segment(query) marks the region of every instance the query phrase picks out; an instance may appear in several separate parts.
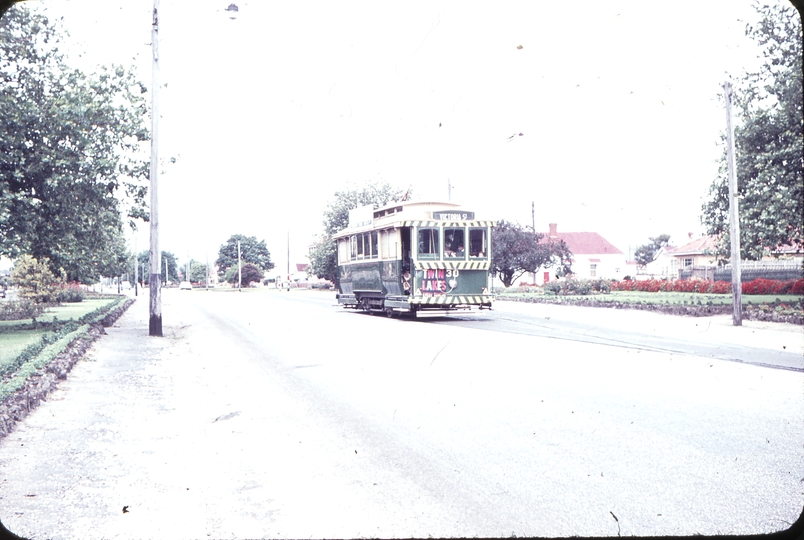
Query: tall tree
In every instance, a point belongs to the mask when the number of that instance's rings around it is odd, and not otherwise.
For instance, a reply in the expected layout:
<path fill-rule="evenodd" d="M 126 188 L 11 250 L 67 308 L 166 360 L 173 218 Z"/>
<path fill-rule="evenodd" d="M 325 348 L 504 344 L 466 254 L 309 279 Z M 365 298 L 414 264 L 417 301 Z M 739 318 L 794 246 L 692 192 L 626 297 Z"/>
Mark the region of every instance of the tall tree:
<path fill-rule="evenodd" d="M 571 253 L 564 240 L 552 241 L 543 241 L 544 235 L 525 228 L 518 224 L 501 220 L 492 230 L 492 273 L 497 275 L 506 287 L 510 287 L 514 281 L 526 273 L 534 273 L 543 268 L 548 268 L 559 265 L 561 275 L 571 274 Z"/>
<path fill-rule="evenodd" d="M 121 199 L 126 201 L 125 213 L 130 221 L 148 218 L 144 198 L 147 191 L 147 162 L 138 158 L 142 142 L 149 139 L 145 121 L 147 110 L 142 94 L 146 91 L 130 71 L 118 66 L 100 67 L 97 73 L 87 74 L 69 67 L 58 49 L 63 31 L 46 17 L 18 3 L 7 11 L 0 21 L 0 108 L 0 225 L 0 254 L 13 258 L 25 253 L 49 262 L 52 270 L 64 268 L 69 279 L 91 282 L 98 278 L 100 269 L 113 263 L 122 242 Z"/>
<path fill-rule="evenodd" d="M 739 117 L 735 130 L 736 164 L 738 181 L 741 257 L 758 260 L 769 250 L 785 245 L 804 247 L 804 228 L 801 223 L 804 212 L 804 161 L 802 153 L 802 29 L 800 16 L 793 7 L 780 4 L 764 6 L 756 4 L 761 20 L 756 26 L 747 25 L 746 33 L 762 47 L 764 62 L 759 71 L 747 74 L 735 84 L 734 98 Z M 711 234 L 722 235 L 720 255 L 729 258 L 729 201 L 725 150 L 718 177 L 711 185 L 708 200 L 703 204 L 701 220 Z"/>
<path fill-rule="evenodd" d="M 658 251 L 663 247 L 668 245 L 671 236 L 666 234 L 661 234 L 656 237 L 649 237 L 649 243 L 637 247 L 634 254 L 635 259 L 640 266 L 644 266 L 653 261 Z"/>
<path fill-rule="evenodd" d="M 233 285 L 237 285 L 239 280 L 241 285 L 244 287 L 250 287 L 252 282 L 253 283 L 261 281 L 264 277 L 264 273 L 257 265 L 250 263 L 246 263 L 241 266 L 240 273 L 236 265 L 228 269 L 223 280 Z"/>
<path fill-rule="evenodd" d="M 240 253 L 241 265 L 247 263 L 251 263 L 258 267 L 261 271 L 268 271 L 274 268 L 274 264 L 271 260 L 271 256 L 264 240 L 258 240 L 253 236 L 247 236 L 239 234 L 235 234 L 230 237 L 225 244 L 221 245 L 219 250 L 218 257 L 215 263 L 218 267 L 219 276 L 223 279 L 226 275 L 226 271 L 231 268 L 237 268 L 238 260 L 238 251 L 237 245 L 240 241 Z"/>
<path fill-rule="evenodd" d="M 313 247 L 309 255 L 310 261 L 308 273 L 333 282 L 337 281 L 337 257 L 335 243 L 332 239 L 333 235 L 348 226 L 348 219 L 349 211 L 358 207 L 372 205 L 376 208 L 404 198 L 411 195 L 411 191 L 399 189 L 386 182 L 379 183 L 368 183 L 363 188 L 352 187 L 334 192 L 334 198 L 328 205 L 324 212 L 324 232 L 321 238 Z"/>

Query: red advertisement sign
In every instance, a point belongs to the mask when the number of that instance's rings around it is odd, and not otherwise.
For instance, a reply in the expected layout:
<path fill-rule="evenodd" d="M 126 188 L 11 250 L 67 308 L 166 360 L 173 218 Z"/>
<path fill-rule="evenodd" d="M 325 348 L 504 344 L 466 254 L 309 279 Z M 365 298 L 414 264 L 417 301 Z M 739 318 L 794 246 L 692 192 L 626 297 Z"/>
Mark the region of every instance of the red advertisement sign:
<path fill-rule="evenodd" d="M 445 269 L 425 269 L 422 282 L 421 290 L 424 295 L 436 295 L 445 294 L 447 290 L 447 284 L 446 280 Z"/>

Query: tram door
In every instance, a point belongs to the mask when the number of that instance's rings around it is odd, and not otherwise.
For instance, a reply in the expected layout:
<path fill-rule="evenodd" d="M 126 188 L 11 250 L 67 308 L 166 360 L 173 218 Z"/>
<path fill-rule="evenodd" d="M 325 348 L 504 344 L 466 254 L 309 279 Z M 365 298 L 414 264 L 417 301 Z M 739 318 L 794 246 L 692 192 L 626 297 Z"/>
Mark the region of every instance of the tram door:
<path fill-rule="evenodd" d="M 402 227 L 399 229 L 400 233 L 402 266 L 402 272 L 408 271 L 412 268 L 411 251 L 411 227 Z"/>

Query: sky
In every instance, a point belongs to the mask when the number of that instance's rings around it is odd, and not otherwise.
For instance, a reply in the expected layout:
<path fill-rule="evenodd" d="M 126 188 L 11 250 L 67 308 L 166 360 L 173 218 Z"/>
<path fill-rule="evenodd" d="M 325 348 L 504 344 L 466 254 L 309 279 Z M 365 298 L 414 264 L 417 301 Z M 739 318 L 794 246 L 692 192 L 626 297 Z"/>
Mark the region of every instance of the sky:
<path fill-rule="evenodd" d="M 757 19 L 750 0 L 683 1 L 668 3 L 627 0 L 566 2 L 510 1 L 495 5 L 459 2 L 238 2 L 239 18 L 230 20 L 225 9 L 232 0 L 160 0 L 160 156 L 165 162 L 159 180 L 160 245 L 183 260 L 214 260 L 220 246 L 234 233 L 265 239 L 278 273 L 304 260 L 309 247 L 323 228 L 323 212 L 335 191 L 379 180 L 413 191 L 415 199 L 458 202 L 481 218 L 514 221 L 546 232 L 551 222 L 564 232 L 596 231 L 625 253 L 665 232 L 677 246 L 705 232 L 699 221 L 701 205 L 717 172 L 726 120 L 721 85 L 757 67 L 759 50 L 745 34 L 745 22 Z M 62 19 L 70 35 L 66 49 L 73 63 L 88 70 L 99 64 L 131 65 L 150 89 L 152 0 L 31 0 L 27 5 Z M 150 234 L 145 223 L 131 239 L 131 249 L 147 250 Z"/>

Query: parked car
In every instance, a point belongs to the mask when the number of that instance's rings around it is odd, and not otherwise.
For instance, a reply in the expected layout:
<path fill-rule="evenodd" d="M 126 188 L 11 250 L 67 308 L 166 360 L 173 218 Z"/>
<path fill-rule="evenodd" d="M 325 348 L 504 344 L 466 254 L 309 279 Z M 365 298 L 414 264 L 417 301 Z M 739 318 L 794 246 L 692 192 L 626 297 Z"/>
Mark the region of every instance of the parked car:
<path fill-rule="evenodd" d="M 180 291 L 181 290 L 192 290 L 192 284 L 188 281 L 182 281 L 179 286 Z"/>

